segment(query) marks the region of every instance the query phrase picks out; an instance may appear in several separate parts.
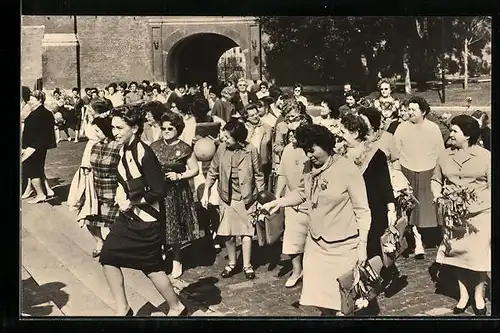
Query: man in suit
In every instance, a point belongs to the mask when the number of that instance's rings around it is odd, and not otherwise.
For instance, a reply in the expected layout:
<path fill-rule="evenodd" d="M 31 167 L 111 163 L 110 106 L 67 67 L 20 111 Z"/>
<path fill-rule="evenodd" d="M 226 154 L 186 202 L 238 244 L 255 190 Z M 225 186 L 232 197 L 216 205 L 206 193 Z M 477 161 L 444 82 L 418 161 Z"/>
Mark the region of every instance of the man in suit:
<path fill-rule="evenodd" d="M 29 103 L 31 104 L 33 110 L 25 121 L 22 139 L 22 150 L 21 159 L 24 174 L 29 180 L 36 193 L 36 197 L 28 203 L 39 203 L 47 200 L 47 190 L 44 183 L 44 169 L 47 150 L 57 147 L 54 130 L 55 123 L 53 113 L 43 106 L 46 96 L 42 91 L 35 90 L 31 95 Z"/>
<path fill-rule="evenodd" d="M 233 96 L 231 100 L 232 103 L 235 107 L 235 111 L 239 113 L 245 107 L 250 104 L 254 104 L 258 102 L 258 98 L 254 92 L 250 92 L 247 90 L 248 84 L 245 79 L 241 78 L 237 84 L 237 92 Z"/>

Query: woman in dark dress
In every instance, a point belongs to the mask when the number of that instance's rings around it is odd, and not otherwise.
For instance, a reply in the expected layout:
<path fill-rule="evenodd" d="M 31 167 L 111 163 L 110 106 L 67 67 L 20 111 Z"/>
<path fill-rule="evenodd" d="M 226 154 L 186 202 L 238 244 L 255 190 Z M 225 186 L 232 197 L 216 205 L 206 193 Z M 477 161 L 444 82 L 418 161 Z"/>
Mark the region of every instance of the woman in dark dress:
<path fill-rule="evenodd" d="M 110 118 L 98 118 L 93 119 L 93 126 L 99 141 L 92 146 L 90 157 L 90 164 L 93 176 L 98 205 L 98 215 L 87 218 L 84 222 L 96 242 L 92 255 L 94 258 L 100 255 L 103 244 L 102 228 L 109 228 L 116 219 L 119 213 L 119 208 L 115 202 L 115 198 L 117 186 L 117 169 L 120 158 L 120 152 L 121 144 L 114 140 Z"/>
<path fill-rule="evenodd" d="M 161 122 L 162 138 L 152 143 L 151 148 L 156 155 L 161 165 L 167 181 L 167 186 L 166 195 L 164 200 L 166 216 L 166 228 L 165 232 L 166 238 L 165 245 L 172 245 L 173 257 L 172 278 L 179 278 L 182 274 L 181 251 L 181 246 L 183 242 L 193 241 L 199 237 L 199 227 L 195 210 L 194 205 L 193 193 L 188 180 L 196 176 L 199 172 L 198 162 L 193 152 L 193 148 L 178 138 L 184 127 L 184 123 L 182 116 L 171 111 L 167 111 L 161 118 Z"/>
<path fill-rule="evenodd" d="M 146 274 L 169 305 L 169 311 L 167 316 L 178 316 L 186 313 L 186 308 L 178 298 L 165 271 L 165 263 L 162 256 L 162 246 L 164 242 L 163 232 L 165 214 L 162 202 L 166 192 L 166 184 L 161 166 L 151 148 L 139 140 L 141 134 L 144 121 L 139 105 L 127 105 L 113 109 L 112 118 L 112 128 L 116 141 L 124 146 L 120 150 L 120 161 L 118 165 L 118 185 L 115 200 L 120 209 L 120 214 L 112 225 L 101 252 L 100 259 L 109 285 L 116 302 L 116 316 L 132 316 L 133 312 L 128 303 L 125 292 L 123 274 L 121 268 L 126 267 L 139 270 Z"/>
<path fill-rule="evenodd" d="M 382 253 L 380 238 L 390 223 L 396 222 L 396 218 L 395 201 L 393 193 L 387 160 L 385 153 L 378 147 L 376 143 L 368 142 L 367 138 L 369 121 L 367 117 L 362 115 L 346 115 L 341 121 L 340 131 L 342 136 L 348 145 L 347 156 L 353 160 L 363 174 L 366 186 L 369 205 L 371 210 L 372 222 L 368 236 L 367 255 L 369 259 Z M 381 117 L 379 116 L 378 126 L 380 126 Z M 375 109 L 374 114 L 380 114 Z"/>

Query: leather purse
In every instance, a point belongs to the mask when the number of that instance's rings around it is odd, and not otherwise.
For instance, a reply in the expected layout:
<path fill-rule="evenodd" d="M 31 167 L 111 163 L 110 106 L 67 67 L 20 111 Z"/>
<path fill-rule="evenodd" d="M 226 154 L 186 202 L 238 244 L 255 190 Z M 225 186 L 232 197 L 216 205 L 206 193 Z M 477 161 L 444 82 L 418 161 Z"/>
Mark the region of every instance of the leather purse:
<path fill-rule="evenodd" d="M 284 209 L 280 208 L 278 211 L 271 215 L 267 215 L 262 219 L 256 219 L 255 227 L 259 246 L 270 245 L 274 244 L 280 237 L 284 230 Z M 257 201 L 257 214 L 258 214 L 260 205 L 262 205 L 266 203 L 276 199 L 276 197 L 270 192 L 264 190 L 259 193 Z"/>
<path fill-rule="evenodd" d="M 145 182 L 142 176 L 134 179 L 130 179 L 126 181 L 129 197 L 132 201 L 133 200 L 137 198 L 141 198 L 144 194 L 150 190 L 150 188 Z"/>
<path fill-rule="evenodd" d="M 382 280 L 380 276 L 380 272 L 383 266 L 382 260 L 380 256 L 376 256 L 366 261 L 363 265 L 358 265 L 341 276 L 337 279 L 341 296 L 341 312 L 345 315 L 352 315 L 357 309 L 355 304 L 356 300 L 361 297 L 361 291 L 359 285 L 354 283 L 361 282 L 363 285 L 364 290 L 363 294 L 367 299 L 369 301 L 377 297 L 381 290 Z M 355 281 L 355 270 L 359 270 L 359 281 Z"/>
<path fill-rule="evenodd" d="M 408 218 L 404 213 L 396 222 L 393 226 L 389 226 L 384 233 L 380 238 L 380 242 L 382 251 L 382 260 L 385 267 L 390 267 L 403 252 L 407 250 L 408 246 L 408 243 L 405 236 L 405 232 L 408 225 Z M 389 243 L 394 245 L 395 248 L 393 252 L 389 253 L 384 253 L 384 244 L 389 244 Z"/>

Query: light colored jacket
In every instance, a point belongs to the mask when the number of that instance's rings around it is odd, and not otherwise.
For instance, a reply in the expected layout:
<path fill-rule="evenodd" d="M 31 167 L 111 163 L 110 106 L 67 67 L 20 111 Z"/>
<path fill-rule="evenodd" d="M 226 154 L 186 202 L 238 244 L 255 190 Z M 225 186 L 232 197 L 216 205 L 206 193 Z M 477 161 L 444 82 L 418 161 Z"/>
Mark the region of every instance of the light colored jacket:
<path fill-rule="evenodd" d="M 72 181 L 69 192 L 67 202 L 70 211 L 78 211 L 77 221 L 81 221 L 87 217 L 97 215 L 98 213 L 98 199 L 95 191 L 93 173 L 89 172 L 86 176 L 83 169 L 79 168 L 75 174 Z"/>
<path fill-rule="evenodd" d="M 260 157 L 256 148 L 249 144 L 244 147 L 237 164 L 240 170 L 238 174 L 240 185 L 240 192 L 245 205 L 250 206 L 254 203 L 257 198 L 259 192 L 265 189 L 264 177 L 260 165 Z M 206 178 L 206 186 L 210 188 L 218 179 L 218 191 L 220 199 L 226 203 L 230 204 L 229 192 L 231 184 L 231 171 L 232 167 L 230 155 L 226 154 L 227 150 L 226 144 L 222 143 L 218 148 L 212 162 Z"/>

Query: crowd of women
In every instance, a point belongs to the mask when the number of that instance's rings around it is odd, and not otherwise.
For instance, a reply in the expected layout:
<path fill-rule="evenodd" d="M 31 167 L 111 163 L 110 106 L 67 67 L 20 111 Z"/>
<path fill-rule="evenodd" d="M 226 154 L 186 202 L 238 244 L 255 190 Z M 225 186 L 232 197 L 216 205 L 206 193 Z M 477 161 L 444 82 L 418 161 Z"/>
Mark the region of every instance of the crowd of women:
<path fill-rule="evenodd" d="M 170 84 L 164 89 L 150 82 L 109 84 L 106 92 L 86 88 L 86 96 L 80 98 L 74 89 L 73 110 L 84 110 L 75 120 L 63 115 L 66 124 L 82 123 L 88 142 L 82 160 L 82 166 L 74 177 L 67 203 L 79 212 L 79 222 L 88 228 L 97 241 L 92 256 L 99 259 L 116 302 L 116 315 L 133 315 L 125 295 L 122 267 L 134 268 L 144 272 L 168 302 L 171 316 L 184 315 L 187 309 L 178 299 L 165 272 L 165 253 L 171 247 L 173 254 L 172 279 L 182 275 L 181 245 L 200 237 L 199 209 L 216 209 L 218 220 L 212 234 L 225 242 L 229 260 L 220 276 L 228 279 L 241 269 L 248 280 L 256 277 L 252 264 L 252 241 L 255 234 L 255 214 L 257 210 L 271 214 L 284 208 L 284 228 L 282 252 L 290 257 L 293 269 L 284 286 L 291 288 L 303 281 L 300 304 L 319 307 L 324 315 L 341 315 L 341 294 L 337 279 L 357 265 L 383 253 L 379 237 L 401 217 L 397 199 L 403 189 L 412 189 L 419 205 L 409 213 L 415 261 L 424 258 L 426 247 L 439 245 L 439 241 L 426 240 L 421 230 L 433 228 L 440 234 L 447 232 L 436 210 L 444 185 L 449 184 L 474 189 L 479 198 L 466 218 L 479 230 L 471 235 L 451 240 L 451 251 L 445 251 L 444 244 L 439 246 L 436 262 L 455 267 L 460 294 L 454 313 L 462 313 L 470 303 L 477 315 L 486 313 L 484 287 L 490 267 L 490 204 L 491 162 L 487 132 L 487 115 L 479 111 L 470 116 L 462 114 L 451 119 L 449 137 L 444 138 L 437 124 L 428 120 L 430 107 L 425 99 L 415 95 L 402 102 L 391 96 L 391 83 L 382 79 L 378 85 L 380 96 L 373 100 L 362 98 L 346 83 L 342 97 L 323 99 L 318 116 L 310 116 L 310 106 L 300 84 L 294 85 L 291 93 L 284 92 L 274 84 L 256 81 L 252 87 L 243 79 L 216 89 L 205 84 L 187 88 Z M 202 122 L 220 122 L 220 133 L 210 137 L 217 148 L 205 174 L 194 148 L 200 138 L 195 127 Z M 393 265 L 381 272 L 386 287 L 397 280 L 397 268 Z M 278 198 L 259 207 L 258 197 L 264 191 L 271 192 Z M 236 237 L 241 237 L 243 265 L 237 263 Z M 377 310 L 375 298 L 369 308 Z"/>

